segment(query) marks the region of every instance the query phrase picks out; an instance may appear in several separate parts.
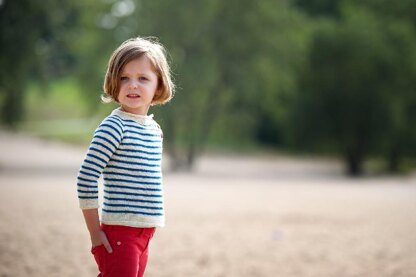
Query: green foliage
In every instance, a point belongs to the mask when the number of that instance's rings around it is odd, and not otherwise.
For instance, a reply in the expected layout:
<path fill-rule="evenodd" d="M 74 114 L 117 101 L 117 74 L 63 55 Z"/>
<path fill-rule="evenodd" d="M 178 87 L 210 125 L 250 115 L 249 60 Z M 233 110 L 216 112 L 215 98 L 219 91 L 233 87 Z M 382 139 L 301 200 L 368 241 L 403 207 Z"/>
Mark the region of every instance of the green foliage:
<path fill-rule="evenodd" d="M 3 94 L 1 98 L 1 122 L 11 127 L 15 126 L 24 116 L 23 102 L 26 95 L 25 91 L 30 80 L 45 81 L 46 75 L 57 76 L 64 73 L 71 64 L 71 59 L 65 41 L 65 32 L 59 33 L 63 30 L 67 31 L 75 19 L 75 12 L 70 1 L 62 1 L 58 2 L 50 0 L 42 1 L 32 1 L 23 0 L 19 1 L 2 1 L 0 8 L 0 65 L 0 92 Z"/>
<path fill-rule="evenodd" d="M 327 150 L 341 153 L 346 159 L 349 174 L 361 174 L 364 159 L 371 153 L 378 153 L 387 148 L 387 152 L 393 151 L 395 155 L 403 155 L 401 147 L 404 140 L 411 138 L 407 123 L 415 119 L 411 113 L 415 98 L 411 96 L 414 88 L 416 78 L 413 59 L 415 52 L 414 35 L 405 24 L 388 24 L 366 9 L 360 9 L 351 7 L 345 8 L 342 21 L 322 25 L 315 35 L 310 52 L 309 65 L 302 70 L 301 79 L 301 89 L 295 102 L 294 117 L 297 123 L 297 138 L 307 147 L 313 147 L 319 151 Z"/>
<path fill-rule="evenodd" d="M 340 9 L 341 3 L 344 1 L 340 0 L 294 0 L 294 4 L 302 10 L 312 16 L 319 16 L 338 17 L 340 14 Z"/>
<path fill-rule="evenodd" d="M 175 166 L 189 168 L 207 145 L 219 144 L 236 147 L 259 145 L 294 151 L 309 151 L 342 155 L 351 173 L 360 173 L 367 158 L 386 158 L 377 164 L 386 164 L 393 171 L 399 170 L 403 160 L 408 166 L 415 155 L 416 131 L 410 127 L 416 118 L 416 24 L 416 1 L 348 0 L 218 1 L 107 0 L 19 1 L 6 0 L 0 3 L 0 103 L 2 107 L 1 121 L 8 126 L 15 126 L 23 120 L 22 128 L 47 137 L 57 137 L 71 141 L 85 141 L 98 120 L 116 106 L 101 104 L 102 84 L 107 62 L 113 50 L 125 39 L 136 36 L 156 36 L 167 47 L 178 90 L 170 104 L 151 108 L 164 129 L 167 149 L 170 153 Z"/>
<path fill-rule="evenodd" d="M 42 86 L 34 82 L 28 86 L 28 93 L 24 104 L 26 112 L 26 116 L 25 121 L 39 121 L 47 119 L 67 119 L 69 114 L 73 118 L 80 118 L 85 117 L 89 114 L 88 109 L 88 105 L 84 102 L 83 92 L 76 81 L 72 78 L 67 78 L 55 81 Z"/>
<path fill-rule="evenodd" d="M 86 143 L 91 140 L 91 136 L 98 123 L 102 120 L 102 116 L 98 115 L 92 118 L 87 116 L 90 114 L 88 105 L 84 100 L 83 92 L 74 79 L 66 78 L 41 86 L 37 83 L 32 82 L 28 87 L 28 93 L 23 105 L 25 110 L 25 118 L 22 124 L 19 126 L 22 131 L 29 132 L 40 137 L 58 139 L 73 143 Z"/>
<path fill-rule="evenodd" d="M 284 119 L 285 107 L 282 99 L 295 88 L 295 67 L 301 64 L 306 45 L 304 35 L 308 29 L 305 25 L 305 19 L 285 1 L 263 1 L 259 2 L 247 1 L 215 1 L 199 2 L 183 0 L 168 4 L 164 1 L 142 1 L 142 8 L 138 13 L 137 18 L 141 18 L 140 33 L 147 35 L 156 35 L 167 45 L 171 52 L 179 90 L 171 105 L 162 108 L 164 129 L 171 142 L 184 141 L 188 144 L 186 156 L 192 157 L 201 151 L 206 141 L 215 137 L 225 137 L 236 140 L 241 139 L 267 141 L 282 144 L 282 139 L 273 133 L 263 131 L 268 123 L 276 124 Z M 158 21 L 151 20 L 158 13 Z M 173 154 L 178 152 L 170 145 Z M 174 22 L 175 28 L 167 27 Z M 227 129 L 217 128 L 226 125 Z"/>

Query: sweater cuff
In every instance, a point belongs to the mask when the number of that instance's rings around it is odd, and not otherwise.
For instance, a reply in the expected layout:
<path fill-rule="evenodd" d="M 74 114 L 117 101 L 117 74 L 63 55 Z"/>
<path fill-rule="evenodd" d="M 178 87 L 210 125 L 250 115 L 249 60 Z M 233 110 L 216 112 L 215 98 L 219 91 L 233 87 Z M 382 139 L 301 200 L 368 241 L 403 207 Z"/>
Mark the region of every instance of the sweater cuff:
<path fill-rule="evenodd" d="M 99 208 L 98 198 L 96 199 L 79 199 L 79 207 L 82 209 L 90 209 Z"/>

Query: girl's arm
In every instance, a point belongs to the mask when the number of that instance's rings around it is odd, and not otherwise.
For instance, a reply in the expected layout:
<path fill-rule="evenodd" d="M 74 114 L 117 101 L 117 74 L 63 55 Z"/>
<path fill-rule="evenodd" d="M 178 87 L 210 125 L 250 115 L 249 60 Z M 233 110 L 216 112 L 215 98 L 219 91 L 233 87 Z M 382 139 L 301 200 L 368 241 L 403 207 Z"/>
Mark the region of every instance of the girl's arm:
<path fill-rule="evenodd" d="M 99 207 L 99 201 L 98 180 L 111 157 L 120 145 L 123 135 L 123 127 L 119 121 L 114 116 L 109 116 L 104 120 L 96 130 L 79 172 L 77 179 L 77 189 L 80 207 L 82 209 L 95 209 Z"/>
<path fill-rule="evenodd" d="M 112 249 L 106 235 L 102 230 L 100 226 L 98 211 L 98 209 L 85 209 L 83 210 L 82 210 L 86 224 L 90 234 L 91 242 L 93 247 L 98 246 L 103 244 L 106 249 L 108 253 L 112 253 Z"/>
<path fill-rule="evenodd" d="M 80 207 L 82 209 L 85 221 L 90 234 L 92 246 L 104 245 L 107 251 L 111 254 L 112 250 L 105 233 L 101 230 L 98 212 L 99 203 L 98 202 L 98 180 L 111 157 L 121 142 L 123 131 L 122 126 L 118 120 L 110 116 L 105 119 L 100 125 L 95 132 L 90 146 L 81 167 L 78 175 L 77 188 Z"/>

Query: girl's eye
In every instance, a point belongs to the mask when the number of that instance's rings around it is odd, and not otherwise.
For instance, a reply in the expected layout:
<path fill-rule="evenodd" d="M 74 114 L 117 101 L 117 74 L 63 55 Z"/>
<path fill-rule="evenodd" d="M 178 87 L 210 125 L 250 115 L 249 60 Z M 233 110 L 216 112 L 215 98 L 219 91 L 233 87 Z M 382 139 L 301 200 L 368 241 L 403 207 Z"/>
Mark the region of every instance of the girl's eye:
<path fill-rule="evenodd" d="M 127 77 L 123 76 L 119 79 L 122 81 L 124 81 L 128 79 Z"/>
<path fill-rule="evenodd" d="M 139 77 L 139 80 L 142 81 L 146 81 L 149 80 L 145 77 Z"/>

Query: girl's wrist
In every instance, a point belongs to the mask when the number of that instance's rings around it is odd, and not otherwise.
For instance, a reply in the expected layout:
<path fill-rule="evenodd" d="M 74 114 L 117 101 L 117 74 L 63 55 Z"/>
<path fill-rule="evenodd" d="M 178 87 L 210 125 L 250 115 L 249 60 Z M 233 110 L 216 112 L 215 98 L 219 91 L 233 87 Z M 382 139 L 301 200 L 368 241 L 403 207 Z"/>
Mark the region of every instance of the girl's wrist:
<path fill-rule="evenodd" d="M 101 230 L 100 226 L 96 227 L 95 227 L 90 230 L 89 231 L 91 237 L 96 236 L 99 234 Z"/>
<path fill-rule="evenodd" d="M 87 228 L 91 235 L 96 234 L 101 230 L 100 222 L 99 218 L 98 211 L 97 209 L 84 209 L 83 212 Z"/>

